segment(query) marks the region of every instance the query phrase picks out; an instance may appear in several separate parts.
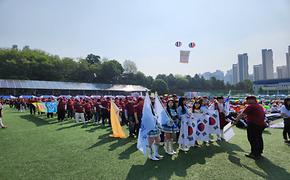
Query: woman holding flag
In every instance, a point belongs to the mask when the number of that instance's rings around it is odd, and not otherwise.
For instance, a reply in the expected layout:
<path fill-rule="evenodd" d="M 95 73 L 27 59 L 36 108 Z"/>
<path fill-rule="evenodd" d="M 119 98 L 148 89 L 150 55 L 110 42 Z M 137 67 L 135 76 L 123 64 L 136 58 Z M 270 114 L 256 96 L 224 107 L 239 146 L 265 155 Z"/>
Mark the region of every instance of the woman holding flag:
<path fill-rule="evenodd" d="M 175 133 L 179 131 L 179 128 L 177 127 L 178 121 L 179 121 L 176 107 L 175 107 L 173 99 L 169 99 L 167 103 L 167 107 L 166 109 L 170 117 L 169 121 L 165 124 L 162 124 L 162 130 L 165 134 L 165 141 L 164 148 L 166 153 L 170 155 L 176 154 L 176 153 L 173 148 L 173 133 Z"/>
<path fill-rule="evenodd" d="M 223 96 L 219 96 L 221 97 L 217 97 L 217 100 L 214 104 L 214 110 L 217 110 L 219 115 L 220 122 L 220 126 L 221 134 L 220 136 L 219 134 L 217 140 L 219 141 L 224 140 L 223 135 L 223 129 L 227 124 L 228 122 L 226 120 L 226 112 L 227 114 L 225 104 Z"/>
<path fill-rule="evenodd" d="M 179 100 L 177 112 L 178 112 L 178 115 L 181 120 L 180 129 L 180 133 L 178 141 L 179 145 L 179 148 L 183 151 L 188 151 L 189 149 L 188 145 L 187 144 L 187 138 L 185 134 L 188 134 L 188 118 L 186 117 L 190 116 L 190 113 L 186 105 L 186 99 L 183 97 L 182 96 Z"/>
<path fill-rule="evenodd" d="M 148 155 L 149 153 L 149 159 L 156 161 L 157 161 L 164 156 L 159 155 L 158 150 L 160 142 L 160 131 L 159 127 L 160 127 L 154 112 L 151 101 L 147 92 L 144 102 L 144 104 L 142 114 L 141 126 L 139 132 L 137 147 L 140 151 L 144 153 L 145 157 L 147 154 L 147 149 L 149 150 Z"/>

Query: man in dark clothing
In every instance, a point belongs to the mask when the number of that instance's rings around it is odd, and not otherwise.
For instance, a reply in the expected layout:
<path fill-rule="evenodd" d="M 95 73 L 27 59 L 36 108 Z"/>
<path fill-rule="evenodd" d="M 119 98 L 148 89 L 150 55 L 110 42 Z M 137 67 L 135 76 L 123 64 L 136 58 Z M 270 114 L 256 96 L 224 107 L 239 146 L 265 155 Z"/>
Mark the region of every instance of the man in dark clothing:
<path fill-rule="evenodd" d="M 136 124 L 137 123 L 135 117 L 135 111 L 134 102 L 132 98 L 130 98 L 128 103 L 126 104 L 125 109 L 125 117 L 127 122 L 129 122 L 129 137 L 134 137 L 134 133 L 135 135 L 136 131 L 135 132 Z"/>
<path fill-rule="evenodd" d="M 142 97 L 139 97 L 137 101 L 138 103 L 135 107 L 135 112 L 134 114 L 136 123 L 135 126 L 135 133 L 137 137 L 139 134 L 140 125 L 141 125 L 142 114 L 144 101 Z"/>
<path fill-rule="evenodd" d="M 58 122 L 62 122 L 63 121 L 65 117 L 66 107 L 66 103 L 61 97 L 57 106 L 58 121 Z"/>
<path fill-rule="evenodd" d="M 67 118 L 71 118 L 70 119 L 74 118 L 74 103 L 73 99 L 69 99 L 67 102 Z"/>
<path fill-rule="evenodd" d="M 242 113 L 237 116 L 236 121 L 237 123 L 241 118 L 246 117 L 247 123 L 248 124 L 247 129 L 247 135 L 251 148 L 251 152 L 250 154 L 246 154 L 245 156 L 256 160 L 260 159 L 262 157 L 261 155 L 263 152 L 263 141 L 262 134 L 266 126 L 265 121 L 265 115 L 263 107 L 258 104 L 255 96 L 249 96 L 245 99 L 248 105 Z"/>

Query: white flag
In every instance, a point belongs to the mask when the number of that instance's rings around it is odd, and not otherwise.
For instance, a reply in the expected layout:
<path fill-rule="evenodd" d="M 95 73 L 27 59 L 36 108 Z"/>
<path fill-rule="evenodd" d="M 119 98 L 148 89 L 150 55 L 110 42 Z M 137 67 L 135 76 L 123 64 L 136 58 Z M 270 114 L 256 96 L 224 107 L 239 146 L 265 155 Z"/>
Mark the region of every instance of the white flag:
<path fill-rule="evenodd" d="M 235 134 L 233 130 L 232 125 L 233 124 L 229 123 L 224 127 L 223 131 L 224 135 L 224 139 L 228 142 L 232 137 L 234 137 Z"/>
<path fill-rule="evenodd" d="M 147 93 L 145 97 L 143 109 L 142 115 L 141 124 L 139 132 L 138 140 L 137 144 L 137 148 L 146 156 L 146 151 L 148 144 L 148 134 L 151 130 L 155 129 L 156 125 L 156 120 L 152 112 L 151 106 L 151 102 L 148 93 Z"/>
<path fill-rule="evenodd" d="M 169 120 L 170 122 L 170 118 L 166 111 L 161 103 L 161 102 L 158 95 L 156 93 L 155 98 L 154 108 L 156 113 L 158 123 L 161 125 L 167 124 L 168 122 Z"/>
<path fill-rule="evenodd" d="M 188 63 L 189 61 L 189 59 L 190 51 L 186 51 L 180 50 L 180 63 Z"/>

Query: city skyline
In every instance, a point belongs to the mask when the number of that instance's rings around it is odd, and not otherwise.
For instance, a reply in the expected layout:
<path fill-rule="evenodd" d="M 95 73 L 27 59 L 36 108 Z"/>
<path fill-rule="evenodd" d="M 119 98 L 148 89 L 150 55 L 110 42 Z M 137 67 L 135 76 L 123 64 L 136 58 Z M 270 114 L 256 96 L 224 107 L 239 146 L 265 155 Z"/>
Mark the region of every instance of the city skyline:
<path fill-rule="evenodd" d="M 224 76 L 224 81 L 233 84 L 235 84 L 246 79 L 253 81 L 271 79 L 279 79 L 290 78 L 290 61 L 289 57 L 290 51 L 290 46 L 289 44 L 288 49 L 288 50 L 285 54 L 286 60 L 283 65 L 277 66 L 274 70 L 274 64 L 273 53 L 272 49 L 262 49 L 261 52 L 262 52 L 261 57 L 261 64 L 254 64 L 252 73 L 249 73 L 249 59 L 247 53 L 238 54 L 237 57 L 237 63 L 232 64 L 232 68 L 228 70 L 227 70 L 225 74 L 223 71 L 217 70 L 214 72 L 207 72 L 202 74 L 200 74 L 206 78 L 204 79 L 208 79 L 211 77 L 215 77 L 215 78 L 220 80 L 221 78 L 221 72 Z"/>

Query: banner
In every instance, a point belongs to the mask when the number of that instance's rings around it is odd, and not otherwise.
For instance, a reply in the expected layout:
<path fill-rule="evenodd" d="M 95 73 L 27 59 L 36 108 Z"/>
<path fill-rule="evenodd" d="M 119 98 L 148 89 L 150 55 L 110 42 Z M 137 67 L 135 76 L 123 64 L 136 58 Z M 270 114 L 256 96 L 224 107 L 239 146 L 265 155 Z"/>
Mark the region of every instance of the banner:
<path fill-rule="evenodd" d="M 190 51 L 186 51 L 180 50 L 180 63 L 188 63 L 189 61 L 189 59 Z"/>
<path fill-rule="evenodd" d="M 196 140 L 205 141 L 209 141 L 209 135 L 208 131 L 209 121 L 209 116 L 203 114 L 199 114 L 193 113 L 192 115 L 196 123 Z"/>
<path fill-rule="evenodd" d="M 57 104 L 59 103 L 55 102 L 46 102 L 45 105 L 46 105 L 47 113 L 56 113 L 57 111 Z"/>
<path fill-rule="evenodd" d="M 113 101 L 111 101 L 110 114 L 111 125 L 113 133 L 111 136 L 117 138 L 125 138 L 125 134 L 123 130 L 121 124 L 120 126 L 120 122 L 119 118 L 120 120 L 119 112 L 120 110 L 119 109 Z"/>
<path fill-rule="evenodd" d="M 151 102 L 148 93 L 146 93 L 143 109 L 141 123 L 137 144 L 137 148 L 146 156 L 146 152 L 148 144 L 148 135 L 149 131 L 154 130 L 156 126 L 156 121 L 155 117 L 152 112 L 151 106 Z"/>

